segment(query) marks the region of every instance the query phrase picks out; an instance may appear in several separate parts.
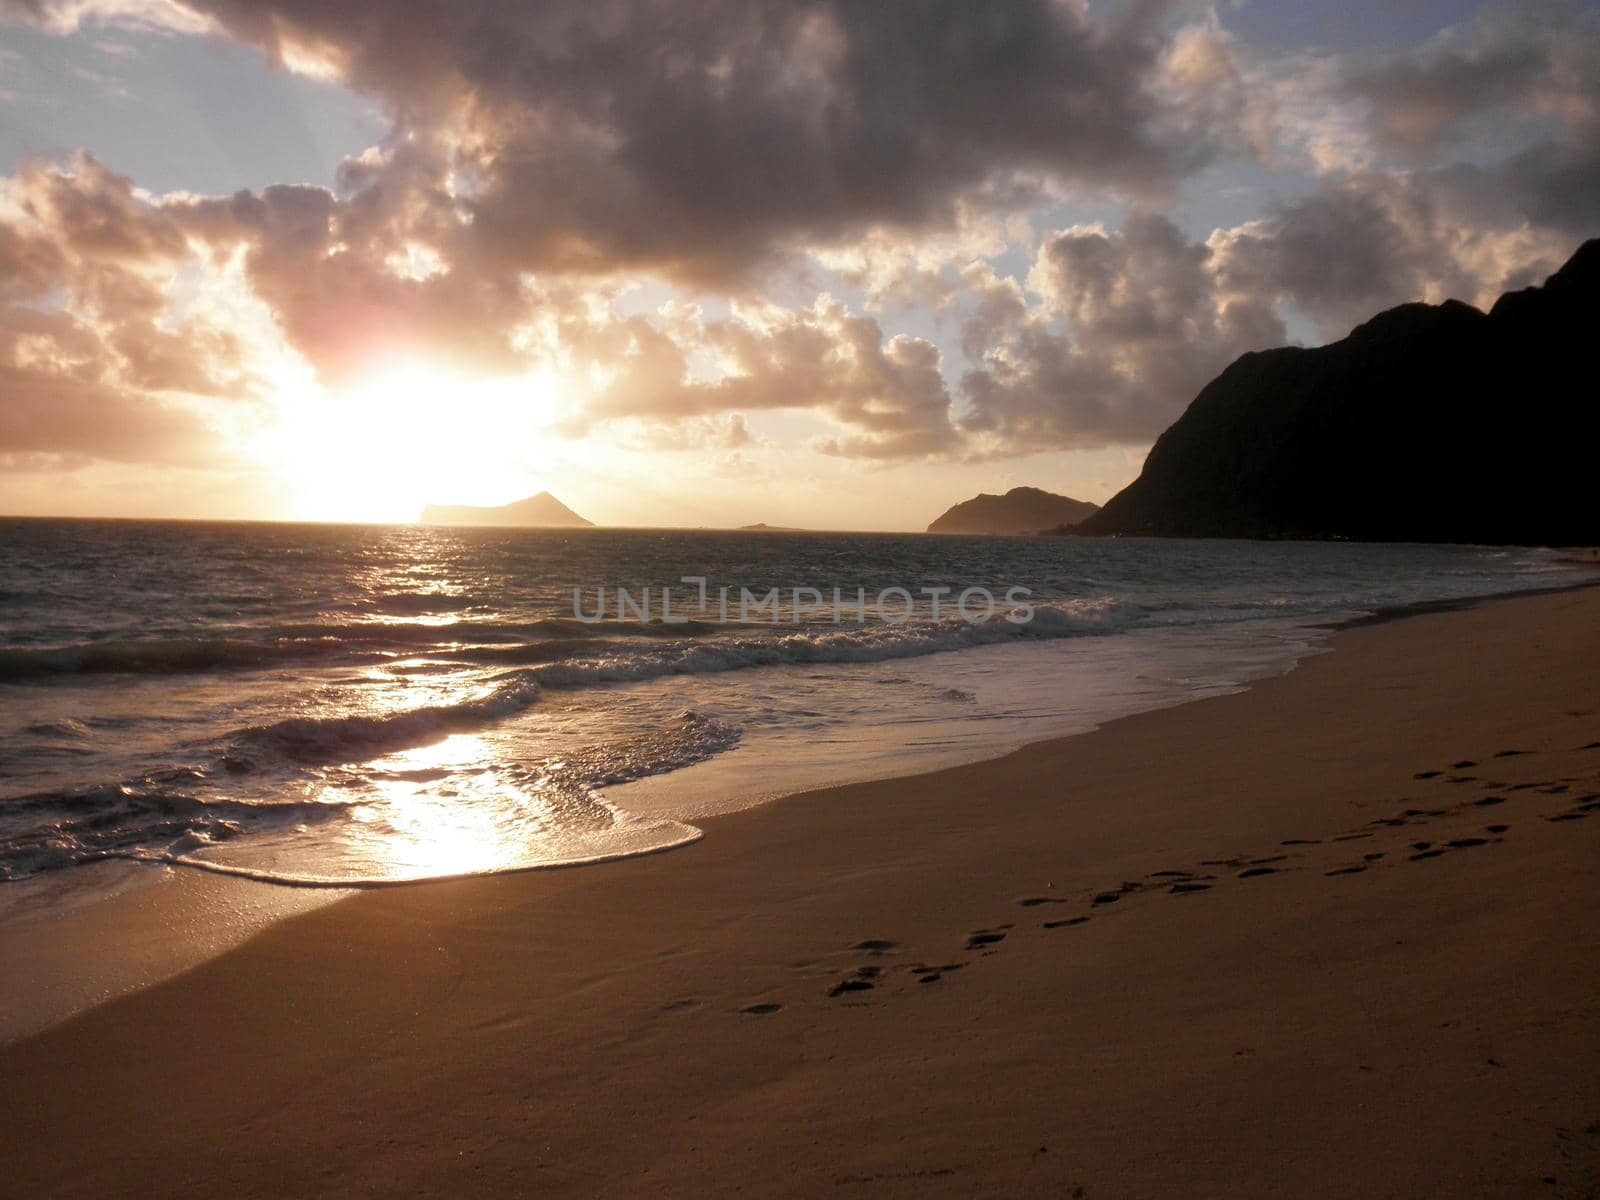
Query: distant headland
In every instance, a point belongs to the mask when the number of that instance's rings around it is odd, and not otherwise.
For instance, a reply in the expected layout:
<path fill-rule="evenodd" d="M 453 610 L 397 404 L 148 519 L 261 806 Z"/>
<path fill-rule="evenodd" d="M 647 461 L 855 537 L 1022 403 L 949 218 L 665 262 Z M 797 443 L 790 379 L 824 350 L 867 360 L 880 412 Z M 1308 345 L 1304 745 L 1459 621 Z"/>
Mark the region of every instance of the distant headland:
<path fill-rule="evenodd" d="M 1140 476 L 1073 532 L 1080 534 L 1575 545 L 1600 542 L 1600 512 L 1592 483 L 1600 440 L 1600 406 L 1594 398 L 1594 338 L 1600 306 L 1600 244 L 1589 240 L 1546 284 L 1503 295 L 1487 314 L 1459 301 L 1407 304 L 1384 311 L 1337 342 L 1318 348 L 1282 348 L 1243 355 L 1206 387 L 1152 448 Z"/>
<path fill-rule="evenodd" d="M 1004 534 L 1035 533 L 1075 526 L 1098 511 L 1098 505 L 1049 492 L 1033 487 L 1019 486 L 1002 495 L 982 494 L 951 507 L 926 528 L 931 533 Z"/>

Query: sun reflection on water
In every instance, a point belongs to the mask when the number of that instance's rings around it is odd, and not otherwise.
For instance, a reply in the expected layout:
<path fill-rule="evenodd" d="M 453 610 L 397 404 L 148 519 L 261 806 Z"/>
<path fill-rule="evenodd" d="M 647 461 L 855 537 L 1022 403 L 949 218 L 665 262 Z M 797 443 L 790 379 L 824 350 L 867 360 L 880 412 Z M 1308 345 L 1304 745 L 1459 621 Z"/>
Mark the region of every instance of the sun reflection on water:
<path fill-rule="evenodd" d="M 494 752 L 482 736 L 458 733 L 436 743 L 400 751 L 368 763 L 366 772 L 375 803 L 365 809 L 364 819 L 384 824 L 383 834 L 371 843 L 384 856 L 384 874 L 397 879 L 435 877 L 505 870 L 526 857 L 528 837 L 542 824 L 539 797 L 512 784 L 496 766 Z"/>

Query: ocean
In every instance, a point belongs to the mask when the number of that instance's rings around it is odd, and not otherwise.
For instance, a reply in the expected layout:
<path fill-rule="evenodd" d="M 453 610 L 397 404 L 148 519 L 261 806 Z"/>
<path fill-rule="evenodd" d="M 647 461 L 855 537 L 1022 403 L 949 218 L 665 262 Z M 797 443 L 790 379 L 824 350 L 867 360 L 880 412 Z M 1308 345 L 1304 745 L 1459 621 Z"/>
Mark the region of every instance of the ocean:
<path fill-rule="evenodd" d="M 1394 606 L 1572 584 L 1591 574 L 1547 551 L 1475 547 L 645 530 L 542 531 L 126 521 L 0 520 L 0 911 L 97 877 L 84 868 L 112 861 L 160 872 L 201 869 L 300 887 L 351 887 L 598 861 L 679 846 L 700 836 L 695 820 L 809 787 L 966 762 L 1112 718 L 1236 689 L 1315 653 L 1333 623 Z"/>

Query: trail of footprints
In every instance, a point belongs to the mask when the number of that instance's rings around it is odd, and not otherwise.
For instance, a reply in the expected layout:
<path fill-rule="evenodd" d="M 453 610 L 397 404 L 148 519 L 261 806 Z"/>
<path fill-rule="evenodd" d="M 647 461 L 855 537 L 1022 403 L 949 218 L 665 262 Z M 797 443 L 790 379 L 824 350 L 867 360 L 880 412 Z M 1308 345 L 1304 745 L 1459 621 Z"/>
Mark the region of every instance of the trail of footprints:
<path fill-rule="evenodd" d="M 1572 797 L 1563 809 L 1536 815 L 1550 823 L 1576 822 L 1600 813 L 1600 791 L 1586 790 L 1600 785 L 1592 774 L 1587 781 L 1572 777 L 1508 783 L 1465 772 L 1493 768 L 1477 760 L 1463 758 L 1446 769 L 1416 772 L 1413 780 L 1448 787 L 1475 785 L 1486 794 L 1429 806 L 1416 802 L 1391 815 L 1377 817 L 1354 829 L 1328 838 L 1289 838 L 1281 841 L 1278 853 L 1203 860 L 1188 869 L 1165 868 L 1093 893 L 1086 902 L 1070 896 L 1032 895 L 1015 901 L 1024 910 L 1076 905 L 1089 911 L 1043 920 L 1041 927 L 1050 931 L 1081 926 L 1112 905 L 1134 896 L 1158 894 L 1191 898 L 1234 881 L 1251 881 L 1283 872 L 1322 868 L 1325 877 L 1354 876 L 1397 861 L 1421 862 L 1498 843 L 1513 827 L 1491 810 L 1528 796 Z M 899 976 L 930 986 L 996 951 L 1017 927 L 1014 921 L 969 931 L 961 951 L 969 957 L 940 961 L 896 961 L 905 949 L 889 938 L 871 938 L 856 943 L 844 953 L 873 959 L 839 974 L 826 959 L 794 963 L 795 970 L 830 981 L 821 989 L 828 1000 L 842 1001 L 872 992 Z M 1430 839 L 1417 836 L 1421 826 L 1446 818 L 1471 818 L 1475 809 L 1484 809 L 1485 824 L 1455 836 Z M 765 1016 L 781 1012 L 783 1004 L 763 1001 L 737 1010 L 745 1015 Z M 1492 755 L 1489 763 L 1528 757 L 1533 751 L 1506 749 Z M 1600 751 L 1600 740 L 1577 748 L 1582 751 Z M 1366 850 L 1360 843 L 1382 844 Z"/>

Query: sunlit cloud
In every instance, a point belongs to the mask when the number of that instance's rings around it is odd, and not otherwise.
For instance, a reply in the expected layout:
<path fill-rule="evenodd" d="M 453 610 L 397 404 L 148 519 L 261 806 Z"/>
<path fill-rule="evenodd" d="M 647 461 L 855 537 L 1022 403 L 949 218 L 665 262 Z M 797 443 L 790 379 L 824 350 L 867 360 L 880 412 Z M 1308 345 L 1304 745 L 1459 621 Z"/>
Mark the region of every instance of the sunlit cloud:
<path fill-rule="evenodd" d="M 1411 299 L 1486 301 L 1553 268 L 1600 220 L 1600 28 L 1574 4 L 1492 5 L 1417 44 L 1354 52 L 1250 45 L 1225 9 L 1183 4 L 1101 7 L 1036 0 L 1005 6 L 742 3 L 530 5 L 246 0 L 0 0 L 0 20 L 62 36 L 232 40 L 288 72 L 351 89 L 382 109 L 390 128 L 376 145 L 351 147 L 329 188 L 294 180 L 227 195 L 146 192 L 92 146 L 74 157 L 22 163 L 0 185 L 0 453 L 13 472 L 59 475 L 113 462 L 275 480 L 291 515 L 407 520 L 425 500 L 495 503 L 547 484 L 546 461 L 576 473 L 614 453 L 696 455 L 709 470 L 737 472 L 768 460 L 831 475 L 856 463 L 935 472 L 1049 453 L 1099 454 L 1092 483 L 1138 454 L 1233 356 L 1299 336 L 1334 338 L 1381 307 Z M 1226 220 L 1196 224 L 1176 200 L 1186 180 L 1226 178 L 1231 165 L 1270 175 Z"/>

